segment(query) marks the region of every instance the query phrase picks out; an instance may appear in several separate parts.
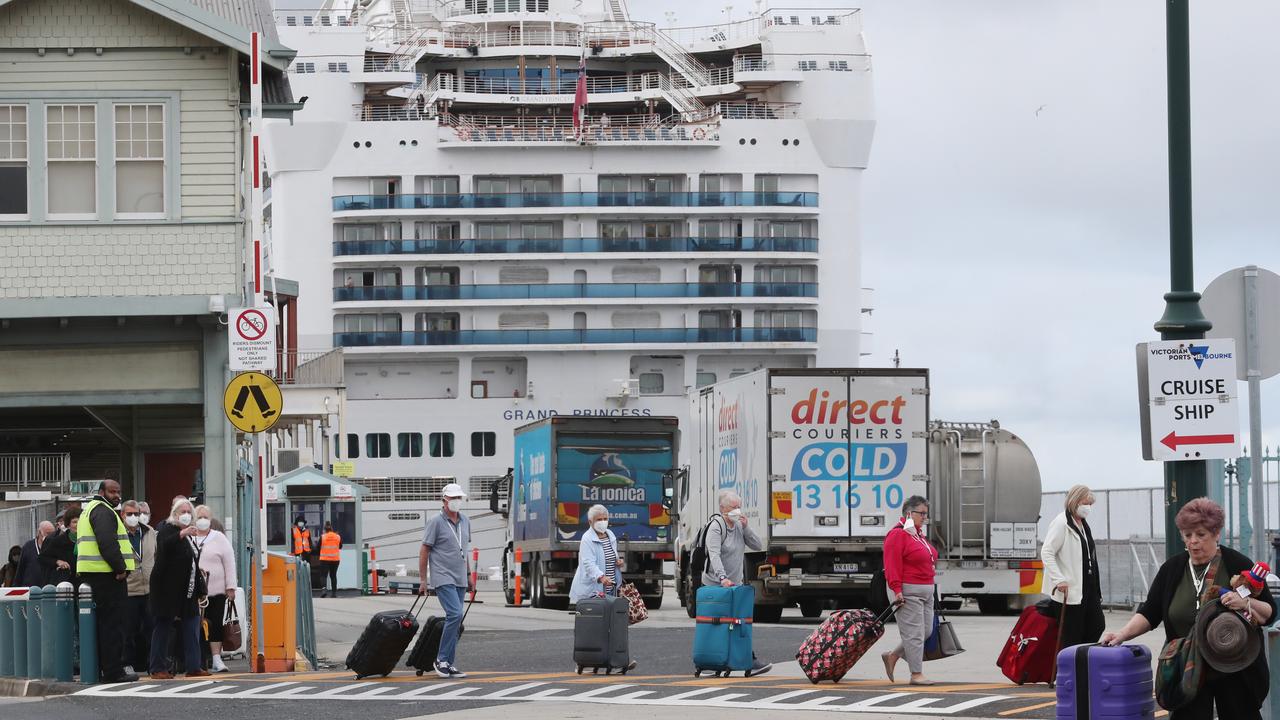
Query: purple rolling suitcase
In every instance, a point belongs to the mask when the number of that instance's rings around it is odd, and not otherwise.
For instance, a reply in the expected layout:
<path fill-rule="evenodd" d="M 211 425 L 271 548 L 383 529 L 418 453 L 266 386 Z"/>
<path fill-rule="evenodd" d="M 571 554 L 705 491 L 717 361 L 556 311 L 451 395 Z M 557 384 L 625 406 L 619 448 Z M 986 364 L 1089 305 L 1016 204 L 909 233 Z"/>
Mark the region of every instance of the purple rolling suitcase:
<path fill-rule="evenodd" d="M 1147 647 L 1135 645 L 1108 647 L 1097 645 L 1077 645 L 1062 650 L 1057 657 L 1057 720 L 1152 720 L 1155 710 L 1153 687 L 1152 655 Z"/>

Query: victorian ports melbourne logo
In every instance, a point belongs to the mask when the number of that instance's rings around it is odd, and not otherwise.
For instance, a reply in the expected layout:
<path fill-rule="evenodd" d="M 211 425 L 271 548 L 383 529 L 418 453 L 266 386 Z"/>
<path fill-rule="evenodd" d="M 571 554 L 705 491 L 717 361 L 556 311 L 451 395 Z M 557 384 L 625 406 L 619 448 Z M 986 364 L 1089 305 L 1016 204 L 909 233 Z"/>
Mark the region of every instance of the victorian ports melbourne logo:
<path fill-rule="evenodd" d="M 1209 345 L 1181 345 L 1176 348 L 1166 348 L 1152 347 L 1149 352 L 1154 356 L 1164 355 L 1170 360 L 1176 361 L 1189 359 L 1193 361 L 1198 369 L 1202 369 L 1205 360 L 1230 360 L 1234 357 L 1232 352 L 1225 352 L 1211 353 Z"/>

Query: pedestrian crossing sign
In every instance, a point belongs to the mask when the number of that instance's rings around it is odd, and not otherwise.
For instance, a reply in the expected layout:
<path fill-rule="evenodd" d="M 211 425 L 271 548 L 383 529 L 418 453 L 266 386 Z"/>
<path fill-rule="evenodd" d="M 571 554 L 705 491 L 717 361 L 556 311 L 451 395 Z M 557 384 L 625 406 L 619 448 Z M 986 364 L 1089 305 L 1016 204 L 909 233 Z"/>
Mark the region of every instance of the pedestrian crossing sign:
<path fill-rule="evenodd" d="M 224 411 L 229 421 L 239 430 L 246 433 L 258 433 L 270 429 L 278 421 L 283 408 L 282 393 L 274 380 L 265 374 L 257 372 L 246 372 L 237 375 L 229 382 L 224 393 Z"/>

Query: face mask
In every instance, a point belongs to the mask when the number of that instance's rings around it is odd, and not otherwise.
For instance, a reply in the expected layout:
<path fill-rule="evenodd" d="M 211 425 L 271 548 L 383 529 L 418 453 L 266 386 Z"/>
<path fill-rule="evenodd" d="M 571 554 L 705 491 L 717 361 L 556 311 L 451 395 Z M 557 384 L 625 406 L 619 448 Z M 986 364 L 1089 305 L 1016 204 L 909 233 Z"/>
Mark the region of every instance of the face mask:
<path fill-rule="evenodd" d="M 609 524 L 607 520 L 600 520 L 593 523 L 593 529 L 598 533 L 604 533 L 607 529 Z"/>
<path fill-rule="evenodd" d="M 141 513 L 138 517 L 141 524 L 149 524 L 150 516 L 148 513 Z"/>
<path fill-rule="evenodd" d="M 1077 514 L 1082 518 L 1086 518 L 1090 513 L 1092 509 L 1092 505 L 1080 505 L 1077 510 Z"/>
<path fill-rule="evenodd" d="M 140 521 L 139 516 L 135 515 L 124 516 L 124 523 L 130 528 L 135 528 L 139 526 Z"/>
<path fill-rule="evenodd" d="M 735 522 L 742 517 L 742 512 L 740 508 L 736 508 L 728 513 L 728 517 Z"/>
<path fill-rule="evenodd" d="M 304 528 L 306 523 L 302 521 L 298 521 L 300 522 L 296 523 L 297 527 L 300 528 Z"/>
<path fill-rule="evenodd" d="M 200 518 L 195 521 L 195 525 L 197 529 L 201 531 L 208 531 L 211 525 L 211 520 L 207 518 Z"/>
<path fill-rule="evenodd" d="M 184 527 L 191 525 L 192 515 L 189 513 L 181 513 L 177 519 L 179 524 Z"/>
<path fill-rule="evenodd" d="M 462 499 L 451 499 L 447 501 L 447 507 L 449 511 L 456 513 L 462 509 L 463 503 Z"/>

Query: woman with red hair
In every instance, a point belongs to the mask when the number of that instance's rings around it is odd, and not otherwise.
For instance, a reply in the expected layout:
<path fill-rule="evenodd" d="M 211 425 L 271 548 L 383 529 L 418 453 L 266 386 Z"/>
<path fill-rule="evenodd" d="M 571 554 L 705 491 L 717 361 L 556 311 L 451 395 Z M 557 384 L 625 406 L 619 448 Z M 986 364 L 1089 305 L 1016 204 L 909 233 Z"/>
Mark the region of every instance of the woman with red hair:
<path fill-rule="evenodd" d="M 1164 623 L 1167 643 L 1175 639 L 1188 637 L 1194 631 L 1205 587 L 1229 587 L 1231 577 L 1252 570 L 1254 562 L 1239 552 L 1218 544 L 1226 516 L 1220 506 L 1207 498 L 1196 498 L 1182 507 L 1174 520 L 1187 550 L 1171 557 L 1161 566 L 1149 590 L 1148 597 L 1121 631 L 1104 634 L 1100 643 L 1113 646 L 1143 634 Z M 1235 673 L 1206 672 L 1206 680 L 1191 702 L 1170 712 L 1170 720 L 1211 720 L 1215 704 L 1219 718 L 1234 720 L 1261 720 L 1260 708 L 1269 690 L 1269 673 L 1264 653 L 1260 653 L 1248 667 Z M 1221 603 L 1228 609 L 1247 614 L 1250 621 L 1263 626 L 1274 616 L 1276 605 L 1265 583 L 1255 597 L 1244 597 L 1231 591 L 1222 596 Z M 1210 568 L 1215 566 L 1217 571 L 1209 578 Z"/>

